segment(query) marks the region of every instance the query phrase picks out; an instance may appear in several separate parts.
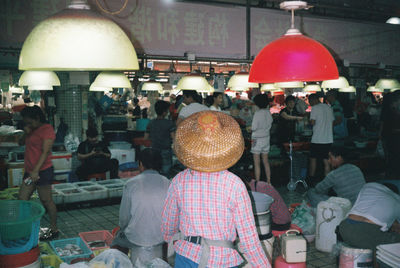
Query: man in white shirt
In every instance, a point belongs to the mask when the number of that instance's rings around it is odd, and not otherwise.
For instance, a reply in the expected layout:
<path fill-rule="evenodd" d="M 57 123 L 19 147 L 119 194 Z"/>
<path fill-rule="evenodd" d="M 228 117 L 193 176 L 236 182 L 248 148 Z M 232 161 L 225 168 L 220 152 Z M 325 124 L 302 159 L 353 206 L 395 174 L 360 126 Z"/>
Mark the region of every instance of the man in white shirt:
<path fill-rule="evenodd" d="M 131 259 L 134 264 L 139 257 L 141 263 L 145 263 L 156 257 L 163 258 L 163 246 L 165 246 L 161 232 L 161 216 L 163 208 L 170 182 L 167 178 L 159 174 L 158 170 L 161 168 L 161 155 L 153 149 L 148 148 L 139 153 L 139 168 L 142 173 L 130 179 L 124 187 L 120 206 L 119 221 L 120 230 L 116 235 L 110 247 L 116 248 L 126 253 L 131 249 Z"/>
<path fill-rule="evenodd" d="M 206 110 L 210 109 L 206 106 L 198 102 L 199 99 L 201 99 L 201 95 L 200 97 L 195 90 L 183 90 L 183 103 L 187 105 L 186 106 L 182 108 L 178 115 L 178 120 L 177 118 L 176 124 L 177 126 L 186 118 L 195 113 Z"/>
<path fill-rule="evenodd" d="M 367 183 L 362 188 L 354 205 L 348 214 L 348 217 L 339 224 L 339 231 L 341 236 L 345 243 L 355 247 L 375 250 L 377 245 L 393 243 L 400 243 L 400 196 L 383 184 L 377 183 Z M 392 189 L 398 191 L 397 187 Z"/>
<path fill-rule="evenodd" d="M 320 102 L 317 94 L 311 94 L 308 98 L 310 104 L 312 108 L 310 115 L 310 121 L 313 126 L 313 133 L 311 141 L 310 152 L 310 168 L 309 173 L 311 180 L 312 185 L 316 170 L 317 159 L 323 160 L 324 166 L 324 174 L 325 176 L 329 173 L 330 169 L 328 158 L 328 154 L 331 146 L 333 142 L 333 125 L 334 117 L 333 112 L 330 106 L 326 104 Z"/>

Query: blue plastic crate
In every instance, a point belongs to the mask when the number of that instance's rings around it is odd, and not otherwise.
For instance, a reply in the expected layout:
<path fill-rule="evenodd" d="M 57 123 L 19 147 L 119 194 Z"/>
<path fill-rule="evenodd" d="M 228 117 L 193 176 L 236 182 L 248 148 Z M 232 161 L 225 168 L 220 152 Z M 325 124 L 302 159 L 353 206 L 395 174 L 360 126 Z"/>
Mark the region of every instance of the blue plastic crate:
<path fill-rule="evenodd" d="M 70 264 L 72 260 L 79 258 L 90 258 L 93 253 L 92 252 L 80 237 L 76 237 L 74 238 L 70 238 L 58 240 L 50 241 L 50 245 L 56 254 L 65 262 L 69 264 Z M 68 256 L 60 256 L 56 249 L 57 248 L 63 248 L 68 244 L 72 244 L 77 245 L 82 249 L 83 253 L 83 254 L 74 255 Z"/>

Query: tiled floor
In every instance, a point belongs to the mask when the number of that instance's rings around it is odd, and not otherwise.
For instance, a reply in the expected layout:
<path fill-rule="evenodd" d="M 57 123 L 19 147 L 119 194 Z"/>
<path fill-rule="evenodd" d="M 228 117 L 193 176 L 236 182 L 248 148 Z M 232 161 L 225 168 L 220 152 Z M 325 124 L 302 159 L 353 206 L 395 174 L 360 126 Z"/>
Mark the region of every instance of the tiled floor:
<path fill-rule="evenodd" d="M 94 202 L 90 204 L 82 204 L 79 206 L 59 207 L 58 218 L 58 226 L 61 232 L 60 236 L 57 239 L 77 237 L 80 232 L 85 232 L 97 230 L 111 230 L 118 225 L 119 205 L 118 200 L 114 200 L 113 202 Z M 336 258 L 327 253 L 316 250 L 314 242 L 308 243 L 307 256 L 307 268 L 318 268 L 322 267 L 327 268 L 333 268 L 337 267 L 337 262 Z M 300 185 L 295 192 L 288 192 L 285 186 L 278 189 L 287 204 L 301 202 L 304 190 Z M 42 220 L 42 227 L 48 226 L 48 217 L 46 213 Z M 274 258 L 278 254 L 276 250 L 274 253 Z"/>

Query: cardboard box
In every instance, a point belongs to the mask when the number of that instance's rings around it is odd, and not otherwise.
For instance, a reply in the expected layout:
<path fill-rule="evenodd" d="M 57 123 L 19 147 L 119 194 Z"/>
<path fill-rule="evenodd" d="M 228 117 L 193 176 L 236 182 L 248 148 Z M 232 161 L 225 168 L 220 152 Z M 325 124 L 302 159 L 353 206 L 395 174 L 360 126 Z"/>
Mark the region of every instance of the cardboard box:
<path fill-rule="evenodd" d="M 23 177 L 25 172 L 24 168 L 9 168 L 8 171 L 8 187 L 12 187 L 19 186 L 22 184 Z"/>

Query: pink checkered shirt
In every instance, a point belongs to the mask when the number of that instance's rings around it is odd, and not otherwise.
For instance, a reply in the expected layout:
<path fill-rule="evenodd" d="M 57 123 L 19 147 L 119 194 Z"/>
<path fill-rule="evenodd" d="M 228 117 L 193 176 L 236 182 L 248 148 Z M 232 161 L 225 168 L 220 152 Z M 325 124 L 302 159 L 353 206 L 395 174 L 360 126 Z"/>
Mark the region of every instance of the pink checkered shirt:
<path fill-rule="evenodd" d="M 253 179 L 250 183 L 250 187 L 252 191 L 254 191 L 266 194 L 270 196 L 274 199 L 274 202 L 271 204 L 270 209 L 272 216 L 272 221 L 276 224 L 285 224 L 291 222 L 291 216 L 289 210 L 284 201 L 280 195 L 273 186 L 263 181 L 258 181 L 255 188 L 255 184 L 256 180 Z"/>
<path fill-rule="evenodd" d="M 186 169 L 178 174 L 173 180 L 170 186 L 163 210 L 161 230 L 165 241 L 170 241 L 175 233 L 181 231 L 184 236 L 201 236 L 213 240 L 224 240 L 235 241 L 237 230 L 244 254 L 253 267 L 271 268 L 271 266 L 259 242 L 250 200 L 247 190 L 239 177 L 226 170 L 218 172 L 208 173 Z M 210 255 L 207 267 L 231 267 L 239 265 L 243 260 L 235 249 L 210 246 Z M 177 253 L 199 264 L 201 253 L 201 246 L 184 240 L 178 240 L 174 247 Z"/>

